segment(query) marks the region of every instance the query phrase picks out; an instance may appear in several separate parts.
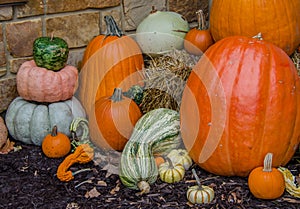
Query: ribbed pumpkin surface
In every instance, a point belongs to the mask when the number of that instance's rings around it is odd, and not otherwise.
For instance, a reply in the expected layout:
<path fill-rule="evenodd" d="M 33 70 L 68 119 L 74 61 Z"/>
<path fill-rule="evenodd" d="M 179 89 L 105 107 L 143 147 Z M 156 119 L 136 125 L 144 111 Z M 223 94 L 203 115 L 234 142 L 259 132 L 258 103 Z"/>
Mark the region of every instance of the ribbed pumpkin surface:
<path fill-rule="evenodd" d="M 54 71 L 44 68 L 36 66 L 35 62 L 33 60 L 27 61 L 22 64 L 19 69 L 16 77 L 17 85 L 17 89 L 20 96 L 25 99 L 30 101 L 45 102 L 54 102 L 63 101 L 71 98 L 75 92 L 78 86 L 78 71 L 74 66 L 68 65 L 58 71 Z"/>
<path fill-rule="evenodd" d="M 247 176 L 252 169 L 262 164 L 265 155 L 269 152 L 274 153 L 273 166 L 285 165 L 292 157 L 299 143 L 300 129 L 300 92 L 299 79 L 294 65 L 284 51 L 272 44 L 256 39 L 236 36 L 226 38 L 218 42 L 208 49 L 192 71 L 183 94 L 181 110 L 181 131 L 184 143 L 194 161 L 207 171 L 220 175 L 228 175 Z"/>
<path fill-rule="evenodd" d="M 260 32 L 261 32 L 265 40 L 269 41 L 280 47 L 290 55 L 293 53 L 300 43 L 300 0 L 254 0 L 250 1 L 246 0 L 219 0 L 213 2 L 210 15 L 210 29 L 215 42 L 223 38 L 234 35 L 242 35 L 252 37 Z"/>

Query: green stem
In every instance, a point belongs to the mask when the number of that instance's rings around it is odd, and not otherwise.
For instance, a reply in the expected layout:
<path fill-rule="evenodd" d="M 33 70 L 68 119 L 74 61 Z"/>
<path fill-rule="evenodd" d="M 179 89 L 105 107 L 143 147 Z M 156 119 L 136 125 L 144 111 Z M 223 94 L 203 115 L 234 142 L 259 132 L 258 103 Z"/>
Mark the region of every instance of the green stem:
<path fill-rule="evenodd" d="M 108 15 L 104 17 L 105 22 L 107 27 L 106 37 L 109 36 L 115 36 L 122 37 L 120 36 L 124 35 L 122 31 L 117 25 L 114 19 L 111 15 Z"/>
<path fill-rule="evenodd" d="M 111 100 L 114 102 L 118 102 L 122 100 L 123 100 L 122 93 L 122 89 L 120 88 L 115 88 L 114 91 L 113 95 L 111 96 Z"/>

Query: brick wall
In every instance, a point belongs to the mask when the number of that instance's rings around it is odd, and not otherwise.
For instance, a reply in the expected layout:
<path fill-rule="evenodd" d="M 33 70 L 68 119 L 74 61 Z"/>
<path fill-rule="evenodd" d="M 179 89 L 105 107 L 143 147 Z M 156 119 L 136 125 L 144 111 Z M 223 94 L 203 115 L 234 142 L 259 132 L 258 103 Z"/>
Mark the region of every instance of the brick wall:
<path fill-rule="evenodd" d="M 53 34 L 66 40 L 70 49 L 68 64 L 78 67 L 82 58 L 85 48 L 89 41 L 94 37 L 105 31 L 104 16 L 109 14 L 113 16 L 125 33 L 134 33 L 137 26 L 147 15 L 153 5 L 158 10 L 166 10 L 175 11 L 181 14 L 192 24 L 195 20 L 195 11 L 201 8 L 207 13 L 208 9 L 208 0 L 154 0 L 150 1 L 146 0 L 30 0 L 25 5 L 17 6 L 1 6 L 0 9 L 0 113 L 7 109 L 8 105 L 17 95 L 15 77 L 19 67 L 24 61 L 32 59 L 32 45 L 34 40 L 40 36 L 49 36 Z"/>

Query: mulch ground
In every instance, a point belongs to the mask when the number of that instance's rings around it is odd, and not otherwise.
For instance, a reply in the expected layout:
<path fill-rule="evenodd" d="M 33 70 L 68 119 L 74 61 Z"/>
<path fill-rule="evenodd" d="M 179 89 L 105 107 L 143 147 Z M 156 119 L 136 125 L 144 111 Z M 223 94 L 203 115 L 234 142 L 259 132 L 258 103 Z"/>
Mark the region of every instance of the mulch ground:
<path fill-rule="evenodd" d="M 83 172 L 76 175 L 74 179 L 69 182 L 61 182 L 56 176 L 57 167 L 63 160 L 63 158 L 55 159 L 49 159 L 42 152 L 40 147 L 20 143 L 16 141 L 16 147 L 21 146 L 22 149 L 5 155 L 0 155 L 0 208 L 6 209 L 39 208 L 55 209 L 66 208 L 178 208 L 208 208 L 237 209 L 266 208 L 271 209 L 284 208 L 293 209 L 300 208 L 300 199 L 293 197 L 286 192 L 283 196 L 275 200 L 261 200 L 253 197 L 248 188 L 247 183 L 247 178 L 235 177 L 227 177 L 217 176 L 206 172 L 196 165 L 192 166 L 196 171 L 204 185 L 209 185 L 213 187 L 215 191 L 215 199 L 209 204 L 197 205 L 193 205 L 188 202 L 186 198 L 186 192 L 188 187 L 196 184 L 190 168 L 187 172 L 184 179 L 178 183 L 172 184 L 167 184 L 158 179 L 156 183 L 152 185 L 150 193 L 141 195 L 136 191 L 124 187 L 115 173 L 116 168 L 114 163 L 119 156 L 114 153 L 103 153 L 100 151 L 96 151 L 95 160 L 84 165 L 76 164 L 71 167 L 72 171 L 83 169 L 88 169 Z M 298 175 L 300 170 L 300 153 L 296 153 L 294 157 L 287 166 L 293 173 Z"/>

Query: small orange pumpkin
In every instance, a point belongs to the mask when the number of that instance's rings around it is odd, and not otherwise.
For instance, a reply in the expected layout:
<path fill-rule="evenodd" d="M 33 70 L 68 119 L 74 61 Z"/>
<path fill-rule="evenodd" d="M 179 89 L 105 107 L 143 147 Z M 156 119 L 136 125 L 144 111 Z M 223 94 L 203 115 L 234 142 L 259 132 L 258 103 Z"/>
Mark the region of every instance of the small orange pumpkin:
<path fill-rule="evenodd" d="M 103 97 L 98 100 L 95 105 L 95 115 L 100 133 L 100 137 L 90 139 L 99 147 L 106 148 L 111 148 L 117 151 L 122 151 L 130 136 L 133 130 L 134 125 L 137 121 L 142 115 L 140 110 L 136 103 L 133 100 L 122 95 L 122 89 L 116 87 L 113 94 L 111 97 Z"/>
<path fill-rule="evenodd" d="M 184 47 L 187 52 L 194 55 L 200 55 L 207 50 L 209 46 L 211 46 L 214 42 L 210 32 L 210 30 L 206 29 L 205 23 L 204 20 L 204 15 L 202 10 L 200 10 L 196 12 L 196 13 L 198 17 L 198 28 L 194 28 L 190 30 L 189 31 L 186 35 L 184 39 Z"/>
<path fill-rule="evenodd" d="M 42 150 L 45 155 L 50 158 L 58 158 L 66 156 L 70 151 L 71 150 L 71 146 L 70 139 L 66 135 L 62 133 L 57 131 L 57 126 L 54 126 L 52 130 L 51 134 L 46 135 L 42 143 Z"/>
<path fill-rule="evenodd" d="M 265 199 L 275 199 L 279 197 L 284 193 L 285 189 L 285 182 L 283 174 L 278 170 L 276 168 L 272 167 L 272 153 L 268 153 L 265 157 L 264 161 L 264 165 L 263 167 L 261 166 L 254 169 L 250 172 L 248 180 L 248 185 L 251 192 L 256 198 Z"/>

